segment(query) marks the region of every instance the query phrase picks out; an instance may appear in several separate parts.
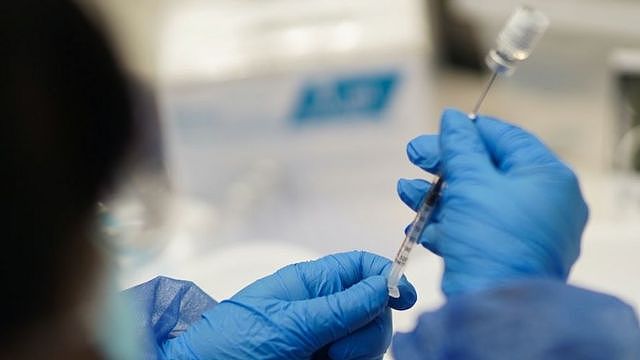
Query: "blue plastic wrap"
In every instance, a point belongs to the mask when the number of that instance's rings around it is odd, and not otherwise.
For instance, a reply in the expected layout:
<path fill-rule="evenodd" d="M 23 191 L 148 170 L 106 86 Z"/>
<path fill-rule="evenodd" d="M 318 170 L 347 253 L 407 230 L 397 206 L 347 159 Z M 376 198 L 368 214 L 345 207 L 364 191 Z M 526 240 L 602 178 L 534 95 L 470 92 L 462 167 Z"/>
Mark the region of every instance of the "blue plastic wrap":
<path fill-rule="evenodd" d="M 172 279 L 165 277 L 157 277 L 157 278 L 124 291 L 123 295 L 135 311 L 135 317 L 134 322 L 140 338 L 147 339 L 144 349 L 145 359 L 160 359 L 161 356 L 157 347 L 166 340 L 177 336 L 188 328 L 191 324 L 200 319 L 203 313 L 218 303 L 214 300 L 192 282 Z"/>
<path fill-rule="evenodd" d="M 399 360 L 428 359 L 522 359 L 640 359 L 640 331 L 635 313 L 630 307 L 616 298 L 566 285 L 560 282 L 536 280 L 530 280 L 491 290 L 450 298 L 447 304 L 438 310 L 422 315 L 415 330 L 410 333 L 396 335 L 393 346 L 394 357 Z"/>

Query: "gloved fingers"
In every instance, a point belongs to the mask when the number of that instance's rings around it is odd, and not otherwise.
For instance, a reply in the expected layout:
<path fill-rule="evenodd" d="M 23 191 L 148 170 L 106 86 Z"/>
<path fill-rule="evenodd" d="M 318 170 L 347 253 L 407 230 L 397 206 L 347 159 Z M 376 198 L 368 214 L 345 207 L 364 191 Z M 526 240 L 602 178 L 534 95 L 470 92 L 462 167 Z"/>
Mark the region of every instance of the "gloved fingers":
<path fill-rule="evenodd" d="M 414 211 L 418 211 L 419 208 L 426 194 L 431 188 L 432 184 L 427 181 L 419 179 L 412 180 L 400 179 L 397 184 L 397 191 L 402 201 Z M 437 206 L 430 222 L 439 222 L 442 215 L 442 207 Z M 446 186 L 441 193 L 442 195 L 446 190 Z M 405 230 L 405 234 L 408 229 L 409 227 Z"/>
<path fill-rule="evenodd" d="M 398 310 L 405 310 L 411 308 L 415 303 L 417 299 L 417 294 L 415 289 L 403 274 L 399 282 L 398 287 L 400 295 L 398 298 L 389 297 L 388 307 Z M 363 253 L 374 256 L 363 256 L 361 264 L 364 273 L 368 273 L 375 272 L 386 277 L 390 272 L 392 267 L 392 263 L 389 259 L 368 253 Z M 383 261 L 383 266 L 381 270 L 379 268 L 381 258 Z"/>
<path fill-rule="evenodd" d="M 384 275 L 390 271 L 391 263 L 389 259 L 371 253 L 360 251 L 355 251 L 326 256 L 318 260 L 295 265 L 296 276 L 301 280 L 306 293 L 305 298 L 311 298 L 325 296 L 347 289 L 363 280 L 373 276 Z M 396 309 L 402 310 L 412 307 L 417 297 L 414 287 L 403 277 L 399 284 L 400 298 L 390 301 L 389 306 Z M 294 279 L 286 278 L 284 282 L 289 283 Z M 299 297 L 291 300 L 300 300 Z"/>
<path fill-rule="evenodd" d="M 416 291 L 412 285 L 410 284 L 405 275 L 403 275 L 400 280 L 398 285 L 398 289 L 400 293 L 400 298 L 389 297 L 388 306 L 393 309 L 400 311 L 410 309 L 415 303 L 417 299 L 417 295 Z M 385 277 L 390 271 L 391 267 L 391 263 L 390 263 L 387 271 L 385 271 Z"/>
<path fill-rule="evenodd" d="M 399 196 L 403 202 L 415 211 L 418 211 L 426 193 L 431 188 L 431 184 L 423 180 L 410 180 L 400 179 L 398 182 L 397 189 Z M 441 221 L 443 214 L 443 207 L 437 206 L 434 211 L 429 223 L 436 223 Z M 412 222 L 404 230 L 405 235 L 407 235 L 412 226 Z"/>
<path fill-rule="evenodd" d="M 420 239 L 420 243 L 427 249 L 440 257 L 442 253 L 440 247 L 441 242 L 440 240 L 442 236 L 441 232 L 440 223 L 430 223 L 425 229 Z"/>
<path fill-rule="evenodd" d="M 408 143 L 406 151 L 409 159 L 412 163 L 426 171 L 435 174 L 439 172 L 440 160 L 440 154 L 439 135 L 422 135 L 412 140 Z"/>
<path fill-rule="evenodd" d="M 428 233 L 429 226 L 427 226 L 423 232 L 422 236 L 420 238 L 420 244 L 433 253 L 440 256 L 441 254 L 440 252 L 435 244 L 435 239 L 433 235 L 429 236 Z M 406 237 L 414 224 L 412 223 L 407 225 L 404 231 Z M 433 221 L 430 225 L 436 225 Z"/>
<path fill-rule="evenodd" d="M 446 109 L 443 113 L 441 121 L 441 128 L 440 143 L 442 168 L 446 181 L 450 182 L 460 179 L 467 179 L 494 167 L 483 141 L 473 122 L 469 119 L 467 114 L 453 109 Z"/>
<path fill-rule="evenodd" d="M 270 282 L 269 289 L 277 288 L 277 293 L 265 293 L 257 295 L 274 296 L 282 300 L 291 301 L 304 300 L 328 295 L 342 291 L 365 278 L 374 275 L 380 275 L 389 260 L 377 255 L 360 251 L 353 251 L 325 256 L 316 260 L 298 263 L 287 266 L 277 271 L 274 275 L 277 279 L 276 283 L 269 277 L 265 278 Z M 363 260 L 367 262 L 368 266 L 361 266 Z M 261 280 L 255 284 L 260 284 Z"/>
<path fill-rule="evenodd" d="M 340 339 L 330 345 L 329 352 L 330 359 L 358 360 L 371 359 L 378 359 L 382 358 L 391 342 L 393 328 L 391 310 L 388 308 L 379 316 L 359 330 Z"/>
<path fill-rule="evenodd" d="M 426 194 L 432 186 L 428 181 L 416 179 L 416 180 L 399 179 L 397 183 L 397 192 L 401 200 L 414 211 L 417 211 Z"/>
<path fill-rule="evenodd" d="M 367 278 L 340 292 L 329 295 L 308 300 L 292 302 L 290 310 L 297 317 L 296 322 L 305 327 L 308 333 L 309 338 L 314 339 L 320 343 L 315 345 L 321 346 L 335 341 L 361 328 L 366 325 L 385 311 L 388 299 L 387 279 L 380 275 Z"/>
<path fill-rule="evenodd" d="M 519 168 L 552 164 L 561 162 L 556 155 L 534 135 L 518 127 L 500 120 L 488 117 L 478 117 L 476 121 L 476 126 L 495 164 L 501 171 L 506 172 L 517 170 Z"/>

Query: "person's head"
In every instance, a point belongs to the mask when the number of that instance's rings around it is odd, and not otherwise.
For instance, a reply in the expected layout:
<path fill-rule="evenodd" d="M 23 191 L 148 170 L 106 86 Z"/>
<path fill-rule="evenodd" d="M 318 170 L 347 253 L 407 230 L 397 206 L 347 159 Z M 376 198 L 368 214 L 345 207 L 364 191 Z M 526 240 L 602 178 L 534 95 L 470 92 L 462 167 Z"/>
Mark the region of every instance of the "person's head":
<path fill-rule="evenodd" d="M 125 152 L 132 133 L 131 120 L 132 114 L 126 81 L 105 37 L 72 2 L 60 0 L 0 1 L 0 133 L 1 159 L 0 192 L 4 210 L 1 221 L 2 239 L 1 309 L 4 313 L 2 322 L 4 349 L 25 337 L 37 335 L 51 325 L 64 327 L 60 319 L 72 319 L 89 287 L 97 266 L 98 259 L 91 240 L 95 207 L 100 195 L 110 184 L 115 168 Z M 79 336 L 83 329 L 67 329 L 72 336 Z M 62 336 L 66 334 L 41 334 L 43 336 Z"/>

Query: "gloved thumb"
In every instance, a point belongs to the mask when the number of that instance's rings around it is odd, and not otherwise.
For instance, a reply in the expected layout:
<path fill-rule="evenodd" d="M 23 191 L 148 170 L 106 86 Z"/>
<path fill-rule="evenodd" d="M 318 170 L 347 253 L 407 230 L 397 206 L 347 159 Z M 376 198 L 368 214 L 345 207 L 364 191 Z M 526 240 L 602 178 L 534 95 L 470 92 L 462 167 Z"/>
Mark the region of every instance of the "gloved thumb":
<path fill-rule="evenodd" d="M 441 121 L 441 127 L 440 142 L 442 167 L 446 180 L 449 182 L 461 177 L 467 177 L 471 174 L 478 173 L 493 167 L 490 156 L 474 123 L 469 119 L 467 114 L 453 109 L 446 109 L 443 113 Z"/>
<path fill-rule="evenodd" d="M 387 281 L 385 277 L 378 275 L 364 279 L 343 291 L 326 296 L 292 303 L 295 308 L 294 313 L 299 314 L 304 321 L 309 338 L 314 339 L 319 343 L 315 344 L 320 347 L 343 337 L 366 325 L 382 313 L 386 307 L 388 299 Z"/>

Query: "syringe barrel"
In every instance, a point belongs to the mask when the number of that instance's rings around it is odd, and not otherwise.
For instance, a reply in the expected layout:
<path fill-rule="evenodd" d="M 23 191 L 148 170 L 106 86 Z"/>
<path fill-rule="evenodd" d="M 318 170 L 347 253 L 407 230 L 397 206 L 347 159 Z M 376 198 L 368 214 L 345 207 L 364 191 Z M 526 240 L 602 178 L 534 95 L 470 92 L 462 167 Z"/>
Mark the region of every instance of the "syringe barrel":
<path fill-rule="evenodd" d="M 412 249 L 418 242 L 424 230 L 429 223 L 433 214 L 434 209 L 439 198 L 441 190 L 444 185 L 443 178 L 438 178 L 424 198 L 417 212 L 411 227 L 410 227 L 400 248 L 393 262 L 391 270 L 388 276 L 388 290 L 390 296 L 396 298 L 400 296 L 398 285 L 402 276 Z"/>
<path fill-rule="evenodd" d="M 517 63 L 528 58 L 538 41 L 542 36 L 548 27 L 550 22 L 547 16 L 541 12 L 533 8 L 527 6 L 523 6 L 516 9 L 496 39 L 496 48 L 491 50 L 486 59 L 487 65 L 494 71 L 498 73 L 510 74 L 514 71 Z"/>
<path fill-rule="evenodd" d="M 404 266 L 398 264 L 394 262 L 391 270 L 389 274 L 387 279 L 388 283 L 387 282 L 389 296 L 396 298 L 400 298 L 400 293 L 398 287 L 399 283 L 404 271 Z"/>

